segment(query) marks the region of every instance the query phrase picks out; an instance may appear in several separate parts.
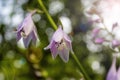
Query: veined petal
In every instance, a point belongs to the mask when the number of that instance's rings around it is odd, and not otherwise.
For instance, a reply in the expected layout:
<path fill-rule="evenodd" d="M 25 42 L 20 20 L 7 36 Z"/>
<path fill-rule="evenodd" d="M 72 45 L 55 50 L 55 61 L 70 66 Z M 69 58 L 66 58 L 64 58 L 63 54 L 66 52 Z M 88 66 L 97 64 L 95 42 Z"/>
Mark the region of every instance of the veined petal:
<path fill-rule="evenodd" d="M 23 38 L 23 42 L 26 49 L 29 45 L 29 44 L 33 37 L 32 33 L 33 34 L 32 32 L 30 35 L 29 35 L 25 38 Z"/>
<path fill-rule="evenodd" d="M 61 27 L 59 27 L 55 32 L 52 38 L 54 41 L 59 42 L 63 39 L 63 33 L 64 33 Z"/>
<path fill-rule="evenodd" d="M 107 75 L 107 76 L 106 80 L 117 80 L 116 77 L 117 72 L 116 71 L 116 57 L 114 57 L 111 67 Z"/>
<path fill-rule="evenodd" d="M 63 49 L 58 51 L 58 53 L 60 57 L 64 62 L 68 62 L 69 58 L 69 50 L 66 48 Z"/>

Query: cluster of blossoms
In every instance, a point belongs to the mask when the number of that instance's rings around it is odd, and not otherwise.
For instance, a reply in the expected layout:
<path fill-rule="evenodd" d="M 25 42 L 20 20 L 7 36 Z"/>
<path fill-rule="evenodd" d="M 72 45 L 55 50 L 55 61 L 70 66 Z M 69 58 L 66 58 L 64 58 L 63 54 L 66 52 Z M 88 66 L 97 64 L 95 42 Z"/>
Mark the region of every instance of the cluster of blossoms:
<path fill-rule="evenodd" d="M 59 54 L 59 55 L 64 62 L 68 62 L 69 58 L 69 52 L 71 51 L 72 54 L 73 52 L 71 42 L 71 41 L 68 35 L 63 31 L 61 26 L 60 26 L 53 35 L 53 36 L 50 43 L 45 49 L 46 51 L 46 49 L 50 49 L 52 54 L 53 59 L 56 58 L 57 55 Z M 29 14 L 28 15 L 20 25 L 18 26 L 17 31 L 17 41 L 18 41 L 22 38 L 23 38 L 23 42 L 25 47 L 27 48 L 29 45 L 31 41 L 33 44 L 36 44 L 36 42 L 38 38 L 37 31 L 34 23 L 32 19 L 32 15 L 37 11 L 34 11 Z"/>
<path fill-rule="evenodd" d="M 112 46 L 113 49 L 120 46 L 120 41 L 116 39 L 115 40 L 115 35 L 111 33 L 113 32 L 109 32 L 105 29 L 101 28 L 95 28 L 94 30 L 93 28 L 92 35 L 93 41 L 98 44 L 102 44 L 104 42 L 109 42 Z M 99 37 L 100 30 L 101 32 L 102 30 L 107 32 L 112 38 L 113 39 L 106 39 L 106 36 L 102 37 Z M 112 31 L 113 30 L 115 29 L 117 25 L 113 25 Z"/>
<path fill-rule="evenodd" d="M 90 20 L 94 22 L 93 25 L 94 28 L 92 32 L 92 39 L 94 43 L 99 44 L 110 46 L 111 49 L 111 46 L 114 51 L 116 49 L 114 48 L 119 48 L 120 44 L 120 35 L 119 37 L 120 31 L 120 14 L 119 16 L 120 12 L 120 0 L 91 0 L 93 1 L 87 0 L 81 0 L 82 3 L 85 8 L 84 9 L 85 16 Z M 114 57 L 111 68 L 110 69 L 107 76 L 106 80 L 120 80 L 120 67 L 117 71 L 116 68 L 116 57 Z M 96 22 L 97 21 L 99 22 Z"/>

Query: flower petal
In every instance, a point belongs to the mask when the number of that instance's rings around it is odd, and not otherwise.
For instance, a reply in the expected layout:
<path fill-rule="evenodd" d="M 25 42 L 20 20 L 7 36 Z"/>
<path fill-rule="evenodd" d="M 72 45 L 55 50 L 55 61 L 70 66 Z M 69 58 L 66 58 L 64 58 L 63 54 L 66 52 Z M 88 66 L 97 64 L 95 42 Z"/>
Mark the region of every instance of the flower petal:
<path fill-rule="evenodd" d="M 22 30 L 24 26 L 24 21 L 20 24 L 19 25 L 17 29 L 17 32 L 21 32 L 19 31 Z"/>
<path fill-rule="evenodd" d="M 28 47 L 30 42 L 33 37 L 32 33 L 33 34 L 32 32 L 30 35 L 29 35 L 25 38 L 23 38 L 23 42 L 26 49 Z"/>
<path fill-rule="evenodd" d="M 66 48 L 63 49 L 58 51 L 58 53 L 60 57 L 64 62 L 68 62 L 69 58 L 69 50 Z"/>
<path fill-rule="evenodd" d="M 53 59 L 55 59 L 58 53 L 58 50 L 56 46 L 57 43 L 54 41 L 53 41 L 50 49 L 52 54 Z"/>
<path fill-rule="evenodd" d="M 64 32 L 63 35 L 64 33 L 64 39 L 69 42 L 71 42 L 71 40 L 69 36 Z"/>
<path fill-rule="evenodd" d="M 116 71 L 116 57 L 114 57 L 111 67 L 107 75 L 107 79 L 105 80 L 117 80 L 116 77 L 117 72 Z"/>
<path fill-rule="evenodd" d="M 59 42 L 61 41 L 63 37 L 63 33 L 64 33 L 61 27 L 59 27 L 55 32 L 52 38 L 54 41 Z"/>
<path fill-rule="evenodd" d="M 51 40 L 50 44 L 46 47 L 45 46 L 44 50 L 50 49 L 53 43 L 53 40 Z"/>
<path fill-rule="evenodd" d="M 32 31 L 33 30 L 35 25 L 34 25 L 31 15 L 28 15 L 24 21 L 24 27 L 23 28 L 25 35 L 29 35 Z"/>
<path fill-rule="evenodd" d="M 21 38 L 21 32 L 17 32 L 17 40 L 18 42 Z"/>
<path fill-rule="evenodd" d="M 33 30 L 31 33 L 32 38 L 32 42 L 35 46 L 36 45 L 37 37 L 35 36 L 35 32 Z"/>
<path fill-rule="evenodd" d="M 65 41 L 67 46 L 71 52 L 71 53 L 75 53 L 73 51 L 71 42 Z"/>

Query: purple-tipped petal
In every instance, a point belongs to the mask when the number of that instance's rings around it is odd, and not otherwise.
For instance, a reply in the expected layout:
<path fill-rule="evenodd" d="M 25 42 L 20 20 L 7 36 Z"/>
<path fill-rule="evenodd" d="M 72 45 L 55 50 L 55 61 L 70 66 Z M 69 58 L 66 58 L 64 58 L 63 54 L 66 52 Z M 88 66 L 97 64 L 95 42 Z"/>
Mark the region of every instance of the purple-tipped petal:
<path fill-rule="evenodd" d="M 114 48 L 120 46 L 120 41 L 117 40 L 113 40 L 112 43 L 112 47 Z"/>
<path fill-rule="evenodd" d="M 95 38 L 95 43 L 100 44 L 101 44 L 105 41 L 104 38 Z"/>
<path fill-rule="evenodd" d="M 64 62 L 68 62 L 69 58 L 69 52 L 68 48 L 65 48 L 61 50 L 60 49 L 58 53 L 60 57 Z"/>
<path fill-rule="evenodd" d="M 117 80 L 116 77 L 117 74 L 116 69 L 116 57 L 114 57 L 112 64 L 108 72 L 106 80 Z"/>
<path fill-rule="evenodd" d="M 59 27 L 55 32 L 52 38 L 54 41 L 59 42 L 62 40 L 63 36 L 63 31 L 61 27 Z"/>

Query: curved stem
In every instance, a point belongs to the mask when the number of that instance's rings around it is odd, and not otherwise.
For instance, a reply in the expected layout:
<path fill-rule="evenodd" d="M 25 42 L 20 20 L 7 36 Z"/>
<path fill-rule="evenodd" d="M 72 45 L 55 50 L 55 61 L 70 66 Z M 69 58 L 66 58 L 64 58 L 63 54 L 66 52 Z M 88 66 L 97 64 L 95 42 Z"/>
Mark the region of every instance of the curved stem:
<path fill-rule="evenodd" d="M 43 0 L 38 0 L 39 3 L 41 7 L 45 13 L 49 21 L 55 30 L 57 30 L 57 26 L 50 15 L 49 14 L 42 1 Z"/>
<path fill-rule="evenodd" d="M 45 13 L 49 21 L 54 29 L 57 30 L 57 26 L 48 12 L 43 3 L 42 0 L 38 0 L 39 3 L 41 7 Z M 78 65 L 80 69 L 80 70 L 83 74 L 86 80 L 91 80 L 87 74 L 82 66 L 82 65 L 79 61 L 75 54 L 73 52 L 72 55 L 74 59 Z"/>

